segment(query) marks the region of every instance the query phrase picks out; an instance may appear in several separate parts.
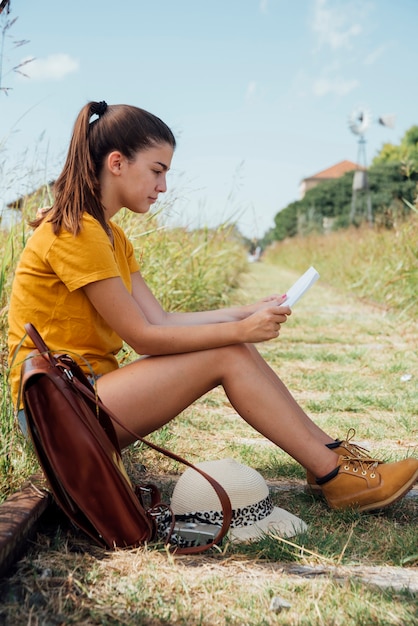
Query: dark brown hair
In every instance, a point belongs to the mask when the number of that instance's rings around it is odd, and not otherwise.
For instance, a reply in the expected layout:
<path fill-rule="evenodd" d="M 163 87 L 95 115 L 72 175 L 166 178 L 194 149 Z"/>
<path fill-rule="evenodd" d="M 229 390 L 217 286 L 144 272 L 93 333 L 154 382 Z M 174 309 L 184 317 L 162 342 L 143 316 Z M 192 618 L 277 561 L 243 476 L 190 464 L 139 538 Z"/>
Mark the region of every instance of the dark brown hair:
<path fill-rule="evenodd" d="M 63 228 L 76 235 L 80 229 L 81 220 L 84 210 L 99 221 L 105 230 L 107 230 L 104 214 L 104 208 L 100 199 L 99 175 L 106 156 L 114 150 L 120 151 L 127 159 L 134 159 L 137 152 L 159 144 L 167 143 L 175 148 L 176 142 L 173 133 L 161 119 L 142 109 L 128 105 L 108 105 L 104 102 L 90 102 L 83 107 L 76 120 L 64 168 L 54 184 L 54 205 L 41 217 L 34 220 L 31 224 L 36 227 L 44 218 L 52 223 L 55 235 Z M 92 115 L 98 116 L 91 122 Z"/>

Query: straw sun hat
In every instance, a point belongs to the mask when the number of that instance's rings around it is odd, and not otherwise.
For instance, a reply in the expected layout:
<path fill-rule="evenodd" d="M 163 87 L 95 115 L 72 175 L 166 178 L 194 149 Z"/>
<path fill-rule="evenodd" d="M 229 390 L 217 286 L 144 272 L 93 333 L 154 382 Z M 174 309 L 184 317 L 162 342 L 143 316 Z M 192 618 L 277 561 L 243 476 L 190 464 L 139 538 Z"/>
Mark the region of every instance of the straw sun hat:
<path fill-rule="evenodd" d="M 234 541 L 248 541 L 258 539 L 264 535 L 272 533 L 282 537 L 291 537 L 306 530 L 307 526 L 303 520 L 283 509 L 273 506 L 265 480 L 257 471 L 230 458 L 227 459 L 201 462 L 196 465 L 211 476 L 221 484 L 230 498 L 233 511 L 229 534 L 229 538 Z M 219 499 L 208 481 L 193 469 L 189 468 L 182 475 L 175 486 L 171 500 L 171 507 L 175 515 L 190 515 L 201 522 L 221 525 L 222 511 Z"/>

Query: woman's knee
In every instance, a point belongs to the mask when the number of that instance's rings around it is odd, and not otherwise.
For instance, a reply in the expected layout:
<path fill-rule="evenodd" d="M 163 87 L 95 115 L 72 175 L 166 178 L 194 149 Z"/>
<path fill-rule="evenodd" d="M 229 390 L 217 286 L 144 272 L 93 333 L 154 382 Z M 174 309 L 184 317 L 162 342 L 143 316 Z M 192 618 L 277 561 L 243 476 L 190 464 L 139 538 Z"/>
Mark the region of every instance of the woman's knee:
<path fill-rule="evenodd" d="M 251 346 L 244 343 L 240 344 L 236 344 L 217 349 L 223 352 L 217 356 L 222 358 L 222 363 L 232 367 L 236 364 L 241 366 L 244 360 L 253 360 L 253 358 L 251 350 Z"/>

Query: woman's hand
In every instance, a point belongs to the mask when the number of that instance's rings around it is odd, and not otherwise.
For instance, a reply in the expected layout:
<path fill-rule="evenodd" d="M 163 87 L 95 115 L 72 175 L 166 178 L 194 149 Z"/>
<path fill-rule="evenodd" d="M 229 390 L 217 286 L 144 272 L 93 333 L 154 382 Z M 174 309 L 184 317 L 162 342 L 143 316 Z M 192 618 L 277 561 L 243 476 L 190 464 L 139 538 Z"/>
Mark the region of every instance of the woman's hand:
<path fill-rule="evenodd" d="M 264 309 L 270 306 L 275 305 L 277 306 L 285 304 L 286 294 L 282 295 L 274 294 L 267 296 L 254 303 L 242 306 L 241 309 L 242 315 L 241 319 L 244 319 L 260 310 Z"/>
<path fill-rule="evenodd" d="M 256 312 L 244 319 L 241 323 L 244 329 L 242 342 L 256 343 L 272 339 L 278 337 L 280 333 L 281 325 L 287 321 L 287 317 L 292 314 L 289 307 L 285 305 L 275 304 L 268 302 Z"/>
<path fill-rule="evenodd" d="M 120 277 L 112 277 L 84 285 L 83 290 L 92 305 L 110 328 L 139 354 L 156 355 L 173 354 L 221 347 L 245 342 L 255 343 L 278 337 L 281 325 L 291 313 L 289 306 L 279 304 L 275 298 L 260 301 L 256 306 L 257 310 L 251 314 L 242 315 L 242 307 L 198 313 L 165 314 L 143 281 L 133 275 L 133 295 L 128 292 Z"/>

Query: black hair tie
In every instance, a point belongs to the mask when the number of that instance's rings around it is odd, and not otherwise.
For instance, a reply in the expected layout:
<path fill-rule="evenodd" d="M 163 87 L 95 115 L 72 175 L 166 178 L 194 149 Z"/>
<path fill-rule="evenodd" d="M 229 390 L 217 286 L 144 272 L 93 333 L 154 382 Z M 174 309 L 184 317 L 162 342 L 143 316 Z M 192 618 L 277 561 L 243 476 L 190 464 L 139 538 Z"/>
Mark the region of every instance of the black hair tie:
<path fill-rule="evenodd" d="M 92 115 L 96 114 L 100 117 L 104 114 L 108 107 L 107 103 L 104 101 L 102 101 L 98 103 L 93 103 L 90 110 Z"/>

